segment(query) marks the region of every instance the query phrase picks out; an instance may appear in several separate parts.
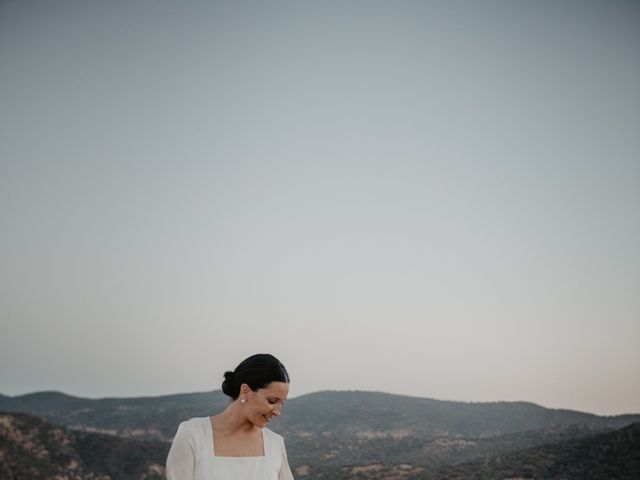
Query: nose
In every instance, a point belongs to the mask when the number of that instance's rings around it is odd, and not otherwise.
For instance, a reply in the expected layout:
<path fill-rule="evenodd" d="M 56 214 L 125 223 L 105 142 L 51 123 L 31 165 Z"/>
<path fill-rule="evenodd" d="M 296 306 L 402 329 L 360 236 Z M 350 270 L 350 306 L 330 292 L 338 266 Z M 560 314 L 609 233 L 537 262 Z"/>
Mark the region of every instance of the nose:
<path fill-rule="evenodd" d="M 279 405 L 276 406 L 275 405 L 272 411 L 275 416 L 280 416 L 281 414 L 281 406 Z"/>

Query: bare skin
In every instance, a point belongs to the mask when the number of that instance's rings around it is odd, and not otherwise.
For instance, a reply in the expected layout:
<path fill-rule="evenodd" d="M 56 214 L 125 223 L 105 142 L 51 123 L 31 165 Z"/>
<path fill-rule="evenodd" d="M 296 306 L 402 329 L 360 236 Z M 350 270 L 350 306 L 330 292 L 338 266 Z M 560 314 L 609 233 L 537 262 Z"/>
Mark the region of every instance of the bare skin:
<path fill-rule="evenodd" d="M 252 391 L 247 384 L 242 384 L 239 397 L 230 404 L 222 413 L 210 417 L 213 431 L 214 452 L 216 456 L 239 457 L 252 457 L 265 455 L 261 429 L 267 425 L 270 419 L 281 414 L 282 406 L 287 398 L 289 389 L 288 383 L 282 382 L 272 382 L 265 387 L 256 391 Z"/>

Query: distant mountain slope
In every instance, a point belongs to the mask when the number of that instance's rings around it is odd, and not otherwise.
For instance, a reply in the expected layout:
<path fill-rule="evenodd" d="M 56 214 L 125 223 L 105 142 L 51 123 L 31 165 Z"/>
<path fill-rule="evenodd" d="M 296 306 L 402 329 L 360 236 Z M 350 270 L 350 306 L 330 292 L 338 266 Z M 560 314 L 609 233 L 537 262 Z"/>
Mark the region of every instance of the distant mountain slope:
<path fill-rule="evenodd" d="M 288 437 L 307 438 L 323 438 L 330 436 L 345 438 L 364 438 L 426 436 L 480 437 L 577 424 L 601 428 L 618 428 L 640 420 L 640 415 L 627 415 L 605 417 L 569 410 L 555 410 L 524 402 L 467 403 L 419 398 L 375 392 L 328 391 L 304 395 L 288 401 L 282 416 L 273 422 L 273 428 Z M 179 422 L 192 417 L 209 415 L 223 410 L 228 404 L 228 398 L 217 390 L 212 392 L 192 393 L 151 397 L 91 399 L 75 397 L 58 392 L 41 392 L 13 397 L 0 397 L 0 410 L 34 414 L 55 423 L 78 429 L 98 431 L 143 439 L 171 440 Z"/>
<path fill-rule="evenodd" d="M 321 467 L 312 471 L 305 465 L 296 472 L 298 477 L 316 480 L 449 480 L 523 480 L 527 479 L 548 480 L 636 480 L 640 478 L 640 424 L 637 423 L 619 430 L 586 438 L 537 447 L 439 469 L 417 464 L 380 462 L 347 466 L 336 468 Z"/>
<path fill-rule="evenodd" d="M 569 441 L 554 445 L 547 445 L 447 468 L 435 476 L 424 477 L 429 480 L 460 480 L 465 479 L 482 480 L 511 478 L 561 480 L 640 480 L 640 423 L 635 423 L 622 429 L 584 439 Z"/>
<path fill-rule="evenodd" d="M 181 394 L 153 397 L 114 398 L 92 399 L 71 396 L 60 392 L 40 392 L 14 397 L 0 398 L 0 411 L 22 412 L 32 414 L 57 424 L 64 425 L 71 428 L 106 433 L 141 439 L 166 441 L 172 438 L 180 421 L 196 416 L 205 416 L 224 409 L 228 403 L 228 399 L 219 391 L 214 392 Z"/>
<path fill-rule="evenodd" d="M 315 392 L 289 400 L 281 417 L 273 421 L 273 429 L 291 438 L 306 439 L 337 437 L 344 439 L 362 439 L 440 436 L 477 437 L 497 435 L 576 424 L 599 428 L 618 428 L 640 420 L 640 415 L 605 417 L 575 411 L 548 409 L 531 403 L 521 402 L 469 403 L 418 398 L 375 392 Z M 210 392 L 151 397 L 90 399 L 74 397 L 57 392 L 43 392 L 15 397 L 0 398 L 0 410 L 30 413 L 59 424 L 78 429 L 99 431 L 143 439 L 171 440 L 180 421 L 196 416 L 205 416 L 224 410 L 229 400 L 219 391 Z"/>
<path fill-rule="evenodd" d="M 0 479 L 20 479 L 41 480 L 48 479 L 91 480 L 164 480 L 164 464 L 170 444 L 161 442 L 141 442 L 108 435 L 84 432 L 75 432 L 52 424 L 30 415 L 18 413 L 0 413 Z"/>
<path fill-rule="evenodd" d="M 402 436 L 410 434 L 423 435 L 473 436 L 474 437 L 496 435 L 563 425 L 577 424 L 617 428 L 640 420 L 640 415 L 630 415 L 611 417 L 604 417 L 576 411 L 549 409 L 532 403 L 518 402 L 469 403 L 419 398 L 375 392 L 339 391 L 335 392 L 320 392 L 302 396 L 288 402 L 285 413 L 279 421 L 285 431 L 298 432 L 303 431 L 337 433 L 342 436 L 351 434 L 358 435 L 367 432 L 374 437 L 383 434 Z"/>
<path fill-rule="evenodd" d="M 488 437 L 420 437 L 410 436 L 399 438 L 388 437 L 374 438 L 346 439 L 333 437 L 308 439 L 294 438 L 287 445 L 289 460 L 297 466 L 306 465 L 305 470 L 312 474 L 327 467 L 343 467 L 353 465 L 391 464 L 396 465 L 406 464 L 434 468 L 467 462 L 480 458 L 494 456 L 537 446 L 590 437 L 602 432 L 591 427 L 583 426 L 561 426 L 547 429 L 513 433 Z"/>

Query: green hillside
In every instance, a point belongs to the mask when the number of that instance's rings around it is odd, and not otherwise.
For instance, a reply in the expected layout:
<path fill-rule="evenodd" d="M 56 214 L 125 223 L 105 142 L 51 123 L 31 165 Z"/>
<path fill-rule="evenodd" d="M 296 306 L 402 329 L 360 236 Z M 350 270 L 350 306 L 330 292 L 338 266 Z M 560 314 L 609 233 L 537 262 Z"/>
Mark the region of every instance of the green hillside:
<path fill-rule="evenodd" d="M 81 480 L 164 480 L 164 464 L 169 446 L 166 442 L 139 441 L 101 434 L 71 431 L 63 427 L 57 426 L 30 415 L 17 413 L 0 413 L 0 478 L 20 480 L 49 480 L 58 479 Z"/>
<path fill-rule="evenodd" d="M 618 428 L 640 420 L 640 415 L 605 417 L 576 411 L 550 409 L 526 402 L 469 403 L 419 398 L 375 392 L 319 392 L 298 397 L 288 401 L 282 416 L 273 422 L 273 428 L 288 438 L 325 440 L 328 436 L 343 439 L 361 439 L 417 437 L 484 437 L 570 425 L 584 425 L 599 429 Z M 207 416 L 223 410 L 229 401 L 220 391 L 209 392 L 150 397 L 90 399 L 75 397 L 56 392 L 43 392 L 14 397 L 0 398 L 0 410 L 34 414 L 55 423 L 74 428 L 115 434 L 139 439 L 171 440 L 180 421 L 197 416 Z"/>

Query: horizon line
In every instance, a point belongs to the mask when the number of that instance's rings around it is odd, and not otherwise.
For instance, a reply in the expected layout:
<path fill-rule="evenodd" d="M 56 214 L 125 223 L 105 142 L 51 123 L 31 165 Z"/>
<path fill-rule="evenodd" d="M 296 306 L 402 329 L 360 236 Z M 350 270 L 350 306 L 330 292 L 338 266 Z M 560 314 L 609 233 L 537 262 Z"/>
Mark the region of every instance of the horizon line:
<path fill-rule="evenodd" d="M 429 400 L 441 402 L 446 402 L 470 404 L 488 404 L 505 403 L 512 404 L 523 403 L 537 406 L 548 410 L 577 412 L 602 417 L 620 417 L 634 415 L 640 415 L 640 412 L 635 413 L 631 412 L 612 414 L 599 414 L 582 410 L 550 407 L 534 402 L 527 400 L 501 400 L 479 401 L 445 399 L 389 392 L 378 390 L 353 390 L 326 389 L 304 393 L 290 397 L 288 401 L 306 396 L 329 392 L 330 393 L 367 393 L 380 394 L 424 400 Z M 136 399 L 168 397 L 182 395 L 205 394 L 220 392 L 222 393 L 221 388 L 211 390 L 169 393 L 165 394 L 147 395 L 119 396 L 102 396 L 98 397 L 84 396 L 80 396 L 68 393 L 61 390 L 45 390 L 33 391 L 16 395 L 7 395 L 0 392 L 0 397 L 4 397 L 14 399 L 21 397 L 32 395 L 48 393 L 62 394 L 69 397 L 88 400 Z"/>

